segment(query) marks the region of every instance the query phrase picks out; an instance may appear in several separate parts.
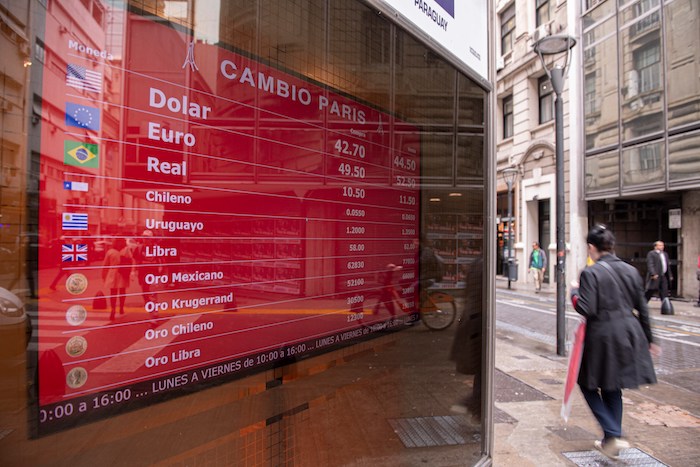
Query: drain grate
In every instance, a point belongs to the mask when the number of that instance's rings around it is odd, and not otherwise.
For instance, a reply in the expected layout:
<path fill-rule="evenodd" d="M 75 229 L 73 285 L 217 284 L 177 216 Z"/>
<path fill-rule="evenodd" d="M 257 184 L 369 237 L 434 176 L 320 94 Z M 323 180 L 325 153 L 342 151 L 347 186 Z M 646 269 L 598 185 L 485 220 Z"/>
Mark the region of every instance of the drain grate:
<path fill-rule="evenodd" d="M 636 448 L 630 448 L 622 451 L 617 462 L 609 459 L 599 452 L 594 450 L 588 451 L 564 452 L 563 455 L 577 466 L 584 467 L 613 466 L 618 465 L 653 467 L 669 467 L 643 451 Z"/>
<path fill-rule="evenodd" d="M 497 408 L 494 408 L 494 413 L 493 420 L 494 418 L 494 423 L 504 423 L 508 424 L 517 422 L 517 420 L 505 412 Z"/>
<path fill-rule="evenodd" d="M 389 423 L 406 448 L 429 447 L 464 444 L 468 441 L 465 436 L 472 442 L 479 441 L 478 426 L 471 427 L 463 416 L 440 416 L 436 417 L 428 417 L 389 419 Z"/>
<path fill-rule="evenodd" d="M 511 376 L 506 374 L 499 370 L 495 370 L 494 376 L 495 398 L 496 402 L 513 402 L 536 401 L 550 400 L 553 398 L 546 394 Z"/>

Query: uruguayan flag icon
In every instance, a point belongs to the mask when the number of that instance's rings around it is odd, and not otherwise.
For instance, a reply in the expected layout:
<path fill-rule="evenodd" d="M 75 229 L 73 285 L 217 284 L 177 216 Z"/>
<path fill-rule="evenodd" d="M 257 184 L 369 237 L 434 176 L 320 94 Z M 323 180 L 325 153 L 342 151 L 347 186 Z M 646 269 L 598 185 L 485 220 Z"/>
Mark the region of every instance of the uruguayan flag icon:
<path fill-rule="evenodd" d="M 62 230 L 88 230 L 88 214 L 80 213 L 63 213 L 62 218 Z"/>

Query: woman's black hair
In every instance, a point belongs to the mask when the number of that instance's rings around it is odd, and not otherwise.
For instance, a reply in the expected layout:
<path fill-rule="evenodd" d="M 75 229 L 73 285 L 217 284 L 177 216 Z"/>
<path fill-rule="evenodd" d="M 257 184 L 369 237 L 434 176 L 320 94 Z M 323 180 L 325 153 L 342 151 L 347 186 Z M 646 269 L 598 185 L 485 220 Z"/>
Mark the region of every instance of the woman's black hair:
<path fill-rule="evenodd" d="M 604 224 L 598 224 L 593 227 L 590 230 L 587 237 L 587 242 L 595 247 L 601 252 L 610 252 L 614 249 L 615 241 L 615 236 Z"/>

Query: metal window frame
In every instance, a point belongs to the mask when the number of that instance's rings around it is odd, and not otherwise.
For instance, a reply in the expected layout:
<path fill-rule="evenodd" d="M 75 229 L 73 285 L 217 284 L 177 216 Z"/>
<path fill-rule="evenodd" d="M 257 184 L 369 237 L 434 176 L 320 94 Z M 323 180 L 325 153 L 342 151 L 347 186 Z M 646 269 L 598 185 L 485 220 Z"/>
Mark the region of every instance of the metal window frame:
<path fill-rule="evenodd" d="M 486 269 L 484 302 L 482 370 L 482 457 L 476 462 L 475 467 L 488 467 L 492 465 L 494 444 L 493 407 L 494 397 L 495 336 L 496 320 L 495 316 L 496 246 L 496 170 L 497 94 L 494 85 L 497 73 L 495 63 L 497 38 L 495 25 L 498 17 L 494 2 L 489 1 L 487 5 L 488 24 L 492 26 L 488 32 L 488 79 L 484 78 L 453 56 L 450 52 L 389 7 L 381 0 L 358 0 L 389 18 L 393 25 L 419 40 L 425 46 L 439 55 L 443 60 L 482 88 L 485 92 L 484 164 L 486 168 L 484 175 L 485 206 L 484 219 L 484 252 Z M 508 8 L 512 8 L 515 16 L 515 1 Z M 392 65 L 391 74 L 393 82 L 395 70 Z M 392 92 L 392 108 L 394 108 L 394 97 Z M 459 100 L 459 92 L 455 97 Z"/>

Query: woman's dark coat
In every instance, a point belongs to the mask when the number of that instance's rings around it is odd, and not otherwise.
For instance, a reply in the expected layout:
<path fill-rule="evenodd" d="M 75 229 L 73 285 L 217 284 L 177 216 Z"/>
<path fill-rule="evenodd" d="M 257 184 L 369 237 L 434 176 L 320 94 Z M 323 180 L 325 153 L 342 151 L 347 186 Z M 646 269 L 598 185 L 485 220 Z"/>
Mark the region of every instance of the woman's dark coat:
<path fill-rule="evenodd" d="M 641 279 L 637 270 L 610 253 L 602 256 L 597 263 L 583 270 L 580 277 L 580 286 L 575 307 L 576 311 L 587 319 L 587 324 L 584 348 L 578 381 L 580 386 L 589 389 L 615 390 L 625 388 L 635 388 L 643 384 L 656 383 L 656 378 L 649 349 L 652 338 L 648 310 Z M 605 262 L 614 271 L 609 271 L 601 263 Z M 638 310 L 638 317 L 633 314 L 633 309 Z M 617 273 L 617 280 L 612 276 Z"/>

